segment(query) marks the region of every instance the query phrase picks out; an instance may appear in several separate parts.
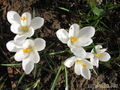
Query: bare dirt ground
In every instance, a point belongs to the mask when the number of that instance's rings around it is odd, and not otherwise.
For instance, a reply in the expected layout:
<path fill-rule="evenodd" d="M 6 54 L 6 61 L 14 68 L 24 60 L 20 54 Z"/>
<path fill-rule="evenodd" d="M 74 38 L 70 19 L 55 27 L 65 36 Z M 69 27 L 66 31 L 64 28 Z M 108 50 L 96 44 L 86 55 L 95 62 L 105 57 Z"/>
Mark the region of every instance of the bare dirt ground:
<path fill-rule="evenodd" d="M 0 63 L 2 64 L 7 62 L 12 63 L 17 63 L 13 60 L 7 61 L 14 53 L 10 53 L 6 48 L 6 43 L 11 40 L 12 40 L 15 35 L 10 31 L 10 25 L 7 20 L 6 17 L 7 12 L 11 10 L 18 12 L 20 15 L 25 12 L 29 12 L 32 13 L 33 9 L 34 8 L 35 8 L 36 16 L 44 17 L 45 21 L 44 25 L 42 28 L 38 29 L 39 31 L 39 36 L 45 39 L 47 43 L 47 47 L 48 46 L 52 43 L 54 43 L 49 52 L 53 52 L 57 51 L 64 50 L 67 46 L 61 43 L 57 38 L 55 34 L 55 33 L 58 29 L 63 28 L 68 29 L 70 25 L 74 23 L 78 23 L 78 20 L 82 18 L 80 15 L 76 14 L 72 14 L 68 12 L 61 10 L 56 7 L 64 7 L 71 10 L 75 10 L 77 11 L 78 10 L 77 6 L 82 11 L 86 10 L 86 13 L 88 9 L 83 7 L 88 2 L 85 0 L 35 0 L 1 0 L 0 3 Z M 96 90 L 119 90 L 120 86 L 120 61 L 115 62 L 117 63 L 111 63 L 111 68 L 106 67 L 103 65 L 101 63 L 98 69 L 95 68 L 96 72 L 97 70 L 98 75 L 97 75 L 92 71 L 91 70 L 92 75 L 90 80 L 87 80 L 81 76 L 77 76 L 74 72 L 73 68 L 68 69 L 69 85 L 69 90 L 92 90 L 95 86 Z M 120 42 L 120 7 L 118 7 L 118 8 L 110 13 L 111 18 L 105 20 L 108 24 L 108 26 L 113 28 L 117 34 L 110 33 L 106 31 L 102 30 L 96 32 L 95 36 L 98 37 L 93 41 L 96 43 L 104 43 L 104 46 L 108 48 L 108 52 L 110 53 L 112 57 L 116 58 L 117 57 L 119 53 L 118 52 L 114 53 L 111 51 L 117 51 L 119 47 L 118 45 Z M 3 88 L 3 90 L 7 90 L 6 88 L 15 88 L 19 78 L 23 72 L 21 66 L 13 67 L 6 67 L 0 66 L 0 76 L 4 76 L 4 78 L 8 77 Z M 52 82 L 54 80 L 55 74 L 50 73 L 44 70 L 40 69 L 38 72 L 37 78 L 41 78 L 40 85 L 41 86 L 41 90 L 49 90 Z M 60 74 L 56 87 L 60 90 L 64 90 L 65 86 L 65 80 L 64 71 Z M 68 55 L 68 53 L 63 53 L 65 54 L 55 55 L 50 57 L 56 62 L 58 66 L 60 65 L 61 61 L 66 59 Z M 31 82 L 34 81 L 33 75 L 29 74 L 31 75 L 26 75 L 21 84 L 19 85 L 21 86 Z M 40 62 L 40 64 L 47 68 L 49 68 L 46 64 L 46 63 L 44 56 Z M 58 68 L 56 66 L 53 71 L 57 72 Z M 25 90 L 26 87 L 18 89 L 19 90 Z M 2 82 L 2 80 L 0 80 L 0 85 Z M 116 2 L 120 4 L 120 3 L 116 1 Z M 110 0 L 107 1 L 110 2 Z M 10 89 L 13 90 L 15 89 Z"/>

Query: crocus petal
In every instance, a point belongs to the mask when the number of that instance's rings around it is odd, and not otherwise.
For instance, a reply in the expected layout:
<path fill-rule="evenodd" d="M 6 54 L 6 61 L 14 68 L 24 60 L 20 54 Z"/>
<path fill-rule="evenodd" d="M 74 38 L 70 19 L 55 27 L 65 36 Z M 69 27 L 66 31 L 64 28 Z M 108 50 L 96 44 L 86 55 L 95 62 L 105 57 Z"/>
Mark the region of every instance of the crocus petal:
<path fill-rule="evenodd" d="M 82 68 L 82 72 L 81 73 L 84 78 L 89 79 L 90 79 L 91 75 L 90 70 L 86 68 Z"/>
<path fill-rule="evenodd" d="M 42 27 L 44 23 L 44 19 L 40 17 L 34 17 L 36 18 L 32 19 L 31 23 L 31 27 L 35 29 L 33 30 L 35 30 L 41 27 L 41 25 Z"/>
<path fill-rule="evenodd" d="M 76 61 L 75 64 L 75 65 L 74 69 L 76 74 L 79 75 L 81 74 L 82 66 L 81 64 Z"/>
<path fill-rule="evenodd" d="M 19 44 L 20 43 L 24 41 L 27 37 L 28 36 L 21 35 L 17 35 L 14 37 L 14 41 Z"/>
<path fill-rule="evenodd" d="M 87 60 L 86 61 L 85 59 L 81 61 L 86 65 L 86 68 L 91 69 L 93 69 L 93 67 L 92 63 Z"/>
<path fill-rule="evenodd" d="M 101 45 L 96 45 L 95 48 L 97 54 L 103 53 L 107 50 L 105 48 L 103 49 Z M 94 49 L 93 50 L 92 48 L 91 53 L 95 54 Z"/>
<path fill-rule="evenodd" d="M 11 31 L 16 34 L 23 34 L 23 29 L 22 28 L 19 24 L 15 23 L 11 25 Z"/>
<path fill-rule="evenodd" d="M 7 42 L 6 46 L 9 51 L 12 52 L 16 52 L 21 49 L 20 47 L 18 48 L 15 44 L 13 40 L 12 40 L 8 42 Z"/>
<path fill-rule="evenodd" d="M 67 31 L 63 29 L 59 29 L 56 33 L 57 36 L 60 41 L 65 44 L 67 43 L 69 39 L 68 36 L 68 32 Z"/>
<path fill-rule="evenodd" d="M 76 56 L 82 58 L 82 59 L 85 58 L 86 54 L 86 51 L 81 47 L 77 47 L 79 48 L 71 48 L 71 52 Z"/>
<path fill-rule="evenodd" d="M 25 53 L 21 50 L 20 50 L 17 52 L 16 53 L 14 57 L 16 61 L 21 61 L 27 57 L 28 55 L 28 53 Z"/>
<path fill-rule="evenodd" d="M 74 36 L 76 36 L 77 37 L 79 33 L 80 28 L 78 24 L 74 24 L 70 26 L 69 32 L 69 36 L 70 38 Z"/>
<path fill-rule="evenodd" d="M 22 48 L 33 48 L 34 46 L 34 41 L 30 39 L 29 39 L 25 40 L 25 41 L 22 46 L 24 47 Z"/>
<path fill-rule="evenodd" d="M 88 46 L 89 45 L 94 41 L 90 38 L 78 38 L 78 39 L 75 43 L 74 41 L 74 45 L 79 46 Z"/>
<path fill-rule="evenodd" d="M 14 11 L 9 11 L 7 14 L 7 19 L 11 24 L 16 23 L 20 24 L 20 17 L 18 13 Z"/>
<path fill-rule="evenodd" d="M 38 63 L 40 61 L 40 57 L 37 51 L 36 50 L 32 50 L 30 53 L 29 57 L 31 61 L 31 62 L 36 63 Z"/>
<path fill-rule="evenodd" d="M 93 58 L 95 56 L 91 53 L 87 52 L 85 58 Z"/>
<path fill-rule="evenodd" d="M 26 74 L 32 73 L 30 72 L 32 71 L 34 67 L 34 63 L 32 62 L 31 61 L 29 57 L 25 59 L 22 61 L 22 67 Z"/>
<path fill-rule="evenodd" d="M 102 47 L 102 45 L 96 45 L 95 48 L 96 50 L 100 50 Z"/>
<path fill-rule="evenodd" d="M 95 66 L 98 68 L 99 64 L 99 59 L 96 57 L 92 57 L 94 58 L 90 58 L 90 62 Z"/>
<path fill-rule="evenodd" d="M 102 53 L 103 57 L 98 57 L 99 60 L 104 62 L 108 61 L 111 57 L 107 52 L 103 52 L 105 53 Z"/>
<path fill-rule="evenodd" d="M 28 31 L 24 33 L 25 36 L 30 37 L 34 34 L 34 30 L 31 26 Z"/>
<path fill-rule="evenodd" d="M 27 12 L 26 12 L 22 14 L 22 17 L 26 17 L 26 19 L 24 23 L 20 23 L 23 25 L 21 26 L 25 26 L 29 27 L 31 23 L 31 14 Z"/>
<path fill-rule="evenodd" d="M 86 38 L 91 37 L 93 37 L 95 33 L 95 28 L 91 26 L 86 26 L 88 27 L 83 27 L 80 31 L 78 37 Z"/>
<path fill-rule="evenodd" d="M 36 38 L 34 41 L 35 45 L 34 48 L 38 51 L 40 51 L 44 49 L 46 45 L 46 43 L 44 39 L 40 38 Z"/>
<path fill-rule="evenodd" d="M 70 39 L 69 39 L 67 43 L 68 47 L 73 48 L 77 48 L 78 46 L 73 44 Z"/>
<path fill-rule="evenodd" d="M 69 68 L 73 65 L 75 61 L 74 62 L 75 58 L 74 56 L 72 57 L 67 59 L 64 63 L 65 66 Z"/>

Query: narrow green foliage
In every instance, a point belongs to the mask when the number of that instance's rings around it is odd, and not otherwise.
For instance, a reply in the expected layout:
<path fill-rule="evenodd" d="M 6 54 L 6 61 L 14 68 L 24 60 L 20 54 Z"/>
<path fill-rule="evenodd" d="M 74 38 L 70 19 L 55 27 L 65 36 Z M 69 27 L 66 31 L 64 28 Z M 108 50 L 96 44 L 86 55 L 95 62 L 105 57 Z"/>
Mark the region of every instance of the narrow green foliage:
<path fill-rule="evenodd" d="M 62 64 L 59 68 L 59 69 L 56 75 L 51 87 L 50 90 L 54 90 L 59 76 L 61 71 L 63 67 L 63 66 Z"/>
<path fill-rule="evenodd" d="M 35 6 L 33 9 L 33 16 L 32 16 L 34 19 L 35 15 Z"/>
<path fill-rule="evenodd" d="M 68 90 L 68 72 L 66 66 L 65 69 L 65 90 Z"/>
<path fill-rule="evenodd" d="M 102 64 L 108 68 L 112 69 L 112 67 L 110 63 L 108 62 L 100 62 L 100 64 Z"/>
<path fill-rule="evenodd" d="M 33 90 L 36 88 L 38 89 L 36 90 L 40 90 L 40 79 L 38 79 L 34 84 Z"/>
<path fill-rule="evenodd" d="M 97 53 L 94 43 L 92 43 L 94 52 L 97 54 Z"/>
<path fill-rule="evenodd" d="M 1 64 L 1 66 L 19 66 L 23 63 L 14 63 L 12 64 Z"/>
<path fill-rule="evenodd" d="M 25 72 L 24 72 L 19 79 L 16 87 L 15 90 L 17 90 L 17 89 L 19 85 L 23 79 L 25 75 Z"/>
<path fill-rule="evenodd" d="M 70 10 L 63 7 L 57 7 L 60 9 L 71 13 L 75 13 L 74 12 Z"/>
<path fill-rule="evenodd" d="M 51 64 L 53 64 L 56 68 L 56 63 L 52 60 L 50 56 L 47 56 L 48 58 L 51 62 Z"/>
<path fill-rule="evenodd" d="M 55 52 L 50 53 L 47 55 L 52 55 L 61 54 L 69 51 L 67 50 L 69 49 L 64 49 L 66 50 Z"/>
<path fill-rule="evenodd" d="M 95 0 L 88 0 L 89 3 L 91 8 L 94 8 L 95 6 Z"/>
<path fill-rule="evenodd" d="M 0 90 L 2 90 L 3 86 L 4 86 L 6 81 L 8 77 L 4 78 L 4 77 L 3 75 L 0 79 L 0 81 L 5 80 L 1 83 L 0 88 Z"/>
<path fill-rule="evenodd" d="M 95 69 L 94 68 L 92 69 L 97 76 L 98 76 L 98 75 Z"/>
<path fill-rule="evenodd" d="M 42 65 L 38 64 L 37 67 L 42 68 L 42 69 L 47 71 L 51 73 L 54 73 L 55 75 L 55 72 L 44 67 Z"/>
<path fill-rule="evenodd" d="M 26 84 L 28 85 L 19 86 L 19 88 L 27 87 L 29 87 L 24 90 L 28 90 L 32 90 L 31 89 L 34 85 L 35 82 L 31 82 L 31 83 Z"/>
<path fill-rule="evenodd" d="M 48 60 L 46 53 L 44 53 L 44 57 L 47 63 L 51 70 L 53 70 L 53 68 L 51 64 L 50 65 L 50 60 Z"/>
<path fill-rule="evenodd" d="M 37 72 L 37 64 L 34 64 L 34 80 L 36 78 Z"/>
<path fill-rule="evenodd" d="M 103 14 L 104 12 L 104 10 L 102 9 L 97 8 L 99 7 L 94 7 L 92 10 L 95 15 L 99 16 Z"/>

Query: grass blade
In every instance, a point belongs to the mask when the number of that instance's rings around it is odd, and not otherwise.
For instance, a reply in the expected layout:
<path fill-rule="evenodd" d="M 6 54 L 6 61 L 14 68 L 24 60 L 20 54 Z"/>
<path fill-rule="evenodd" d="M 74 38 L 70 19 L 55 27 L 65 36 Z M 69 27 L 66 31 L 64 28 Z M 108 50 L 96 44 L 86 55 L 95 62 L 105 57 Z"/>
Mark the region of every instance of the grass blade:
<path fill-rule="evenodd" d="M 21 77 L 20 77 L 16 87 L 15 90 L 17 90 L 17 89 L 19 85 L 23 79 L 25 75 L 25 72 L 24 72 Z"/>
<path fill-rule="evenodd" d="M 55 72 L 46 68 L 39 64 L 37 66 L 51 73 L 54 73 L 55 75 Z"/>
<path fill-rule="evenodd" d="M 23 63 L 14 63 L 12 64 L 1 64 L 1 66 L 19 66 Z"/>
<path fill-rule="evenodd" d="M 50 90 L 54 90 L 59 76 L 61 71 L 63 67 L 63 65 L 61 65 L 58 71 L 54 80 L 50 89 Z"/>
<path fill-rule="evenodd" d="M 65 86 L 66 84 L 65 90 L 68 90 L 68 72 L 66 66 L 65 69 Z"/>

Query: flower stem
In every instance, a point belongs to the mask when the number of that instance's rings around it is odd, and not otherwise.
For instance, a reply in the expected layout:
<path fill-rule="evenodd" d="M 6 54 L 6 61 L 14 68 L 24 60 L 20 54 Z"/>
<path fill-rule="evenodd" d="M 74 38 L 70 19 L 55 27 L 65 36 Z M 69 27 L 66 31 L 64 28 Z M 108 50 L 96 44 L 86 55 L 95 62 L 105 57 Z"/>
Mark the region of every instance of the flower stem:
<path fill-rule="evenodd" d="M 63 66 L 62 64 L 59 68 L 59 69 L 54 80 L 50 89 L 50 90 L 54 90 L 55 87 L 59 76 L 61 71 L 63 67 Z"/>
<path fill-rule="evenodd" d="M 65 90 L 68 90 L 68 72 L 66 66 L 65 69 L 65 86 L 66 84 Z"/>
<path fill-rule="evenodd" d="M 52 55 L 59 54 L 63 53 L 68 52 L 68 49 L 64 49 L 66 50 L 55 52 L 50 53 L 47 55 Z"/>
<path fill-rule="evenodd" d="M 25 75 L 25 71 L 20 78 L 15 89 L 16 90 L 17 90 L 17 89 L 19 85 L 23 79 Z"/>

